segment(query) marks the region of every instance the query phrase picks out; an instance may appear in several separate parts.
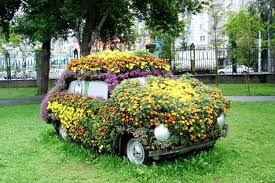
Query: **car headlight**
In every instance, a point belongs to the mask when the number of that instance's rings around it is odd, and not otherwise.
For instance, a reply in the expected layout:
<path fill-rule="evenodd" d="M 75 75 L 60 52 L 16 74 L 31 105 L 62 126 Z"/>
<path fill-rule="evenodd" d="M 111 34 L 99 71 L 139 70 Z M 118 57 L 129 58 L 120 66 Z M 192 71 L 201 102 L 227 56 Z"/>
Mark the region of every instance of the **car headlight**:
<path fill-rule="evenodd" d="M 160 141 L 164 141 L 168 140 L 170 136 L 170 132 L 168 128 L 163 125 L 165 124 L 161 124 L 155 128 L 154 133 L 156 139 Z"/>
<path fill-rule="evenodd" d="M 217 119 L 218 125 L 221 127 L 223 127 L 225 123 L 225 119 L 224 114 L 221 114 Z"/>

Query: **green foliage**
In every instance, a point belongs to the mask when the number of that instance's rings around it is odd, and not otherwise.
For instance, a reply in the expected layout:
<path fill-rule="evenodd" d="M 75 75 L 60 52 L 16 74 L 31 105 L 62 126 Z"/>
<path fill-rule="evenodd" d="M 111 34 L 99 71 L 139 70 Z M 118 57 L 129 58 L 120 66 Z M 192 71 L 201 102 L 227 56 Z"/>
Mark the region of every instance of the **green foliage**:
<path fill-rule="evenodd" d="M 156 42 L 157 40 L 158 44 L 155 50 L 156 53 L 159 53 L 159 55 L 158 55 L 160 58 L 172 60 L 170 59 L 173 58 L 175 53 L 173 48 L 172 50 L 172 48 L 175 42 L 176 37 L 167 33 L 164 33 L 160 31 L 153 31 L 151 32 L 151 36 Z"/>
<path fill-rule="evenodd" d="M 60 36 L 64 36 L 66 37 L 70 27 L 70 23 L 63 17 L 63 13 L 60 9 L 63 5 L 62 1 L 47 1 L 39 0 L 41 1 L 31 0 L 26 0 L 22 5 L 23 14 L 18 15 L 15 19 L 15 25 L 14 29 L 15 31 L 28 37 L 33 41 L 37 41 L 44 42 Z M 50 16 L 49 14 L 50 11 Z"/>
<path fill-rule="evenodd" d="M 133 1 L 133 5 L 135 6 L 139 13 L 138 15 L 145 20 L 147 27 L 149 27 L 155 30 L 164 32 L 169 34 L 175 36 L 175 33 L 177 33 L 181 31 L 182 27 L 182 23 L 179 19 L 179 13 L 189 12 L 190 13 L 195 13 L 201 10 L 206 3 L 207 5 L 206 1 L 196 0 L 187 0 L 183 1 L 179 0 L 144 0 L 142 1 Z"/>
<path fill-rule="evenodd" d="M 226 24 L 225 25 L 225 30 L 228 35 L 230 40 L 236 43 L 238 49 L 234 49 L 233 52 L 234 56 L 236 57 L 238 62 L 247 65 L 251 65 L 251 60 L 253 60 L 249 58 L 252 53 L 252 48 L 256 46 L 258 33 L 263 30 L 264 25 L 261 21 L 258 15 L 254 14 L 248 14 L 250 13 L 246 10 L 241 10 L 241 11 L 237 13 L 233 12 L 229 13 L 228 20 Z"/>
<path fill-rule="evenodd" d="M 136 50 L 132 52 L 134 55 L 139 56 L 149 55 L 153 56 L 153 54 L 148 51 L 144 50 Z"/>
<path fill-rule="evenodd" d="M 9 28 L 10 22 L 12 19 L 15 13 L 18 9 L 21 3 L 21 0 L 1 0 L 0 7 L 0 34 L 2 31 L 3 35 L 4 33 L 5 39 L 9 39 Z"/>

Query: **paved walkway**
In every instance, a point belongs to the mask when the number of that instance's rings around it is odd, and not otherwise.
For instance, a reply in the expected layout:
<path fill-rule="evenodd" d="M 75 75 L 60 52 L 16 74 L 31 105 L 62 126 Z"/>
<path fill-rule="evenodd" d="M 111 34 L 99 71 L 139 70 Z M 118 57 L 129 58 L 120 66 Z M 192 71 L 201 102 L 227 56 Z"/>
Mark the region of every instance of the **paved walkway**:
<path fill-rule="evenodd" d="M 225 96 L 229 99 L 233 101 L 251 102 L 262 101 L 274 101 L 275 103 L 275 96 Z M 41 103 L 42 97 L 31 97 L 33 98 L 16 99 L 12 99 L 0 100 L 0 106 L 3 105 L 10 105 L 27 104 L 37 104 Z"/>
<path fill-rule="evenodd" d="M 264 101 L 275 101 L 275 96 L 225 96 L 229 99 L 233 101 L 238 101 L 249 102 Z"/>
<path fill-rule="evenodd" d="M 34 97 L 30 98 L 16 99 L 6 99 L 2 100 L 1 98 L 0 102 L 0 106 L 3 105 L 11 105 L 26 104 L 37 104 L 41 103 L 42 99 L 42 97 Z"/>

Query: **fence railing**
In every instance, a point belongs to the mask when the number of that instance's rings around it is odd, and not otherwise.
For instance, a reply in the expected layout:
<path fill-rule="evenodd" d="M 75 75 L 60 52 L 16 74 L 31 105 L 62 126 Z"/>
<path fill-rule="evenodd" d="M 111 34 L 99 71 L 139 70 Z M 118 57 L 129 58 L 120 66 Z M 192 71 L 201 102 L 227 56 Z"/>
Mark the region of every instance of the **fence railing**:
<path fill-rule="evenodd" d="M 271 73 L 275 73 L 275 48 L 274 46 L 270 48 L 264 47 L 254 47 L 250 49 L 224 47 L 220 48 L 199 48 L 191 47 L 183 49 L 178 49 L 174 50 L 174 56 L 171 61 L 171 67 L 172 71 L 179 74 L 189 72 L 199 74 L 231 74 L 260 73 L 266 72 Z M 10 58 L 6 59 L 0 56 L 0 79 L 27 79 L 29 78 L 36 79 L 36 63 L 33 57 L 23 58 Z M 50 78 L 57 78 L 63 70 L 71 58 L 59 59 L 51 58 L 50 63 Z"/>
<path fill-rule="evenodd" d="M 37 75 L 36 74 L 36 62 L 34 58 L 15 58 L 17 59 L 0 57 L 0 80 L 7 79 L 36 79 Z M 49 77 L 53 79 L 58 78 L 61 73 L 70 60 L 72 58 L 69 58 L 65 59 L 51 59 L 50 62 L 50 70 Z"/>
<path fill-rule="evenodd" d="M 275 47 L 268 48 L 266 47 L 254 47 L 250 49 L 238 48 L 229 48 L 225 47 L 221 48 L 199 48 L 192 47 L 184 49 L 176 49 L 174 52 L 174 58 L 171 62 L 171 67 L 173 71 L 179 73 L 183 72 L 206 73 L 204 74 L 211 73 L 230 74 L 234 73 L 259 72 L 267 72 L 271 73 L 275 72 Z"/>

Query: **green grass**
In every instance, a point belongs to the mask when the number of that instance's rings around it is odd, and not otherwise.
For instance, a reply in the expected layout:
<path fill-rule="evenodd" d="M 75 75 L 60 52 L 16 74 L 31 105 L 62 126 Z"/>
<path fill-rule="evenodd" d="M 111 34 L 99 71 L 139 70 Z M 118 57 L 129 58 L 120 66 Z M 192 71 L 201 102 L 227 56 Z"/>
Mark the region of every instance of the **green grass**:
<path fill-rule="evenodd" d="M 267 83 L 252 83 L 248 85 L 251 87 L 250 88 L 250 92 L 249 94 L 247 84 L 219 84 L 218 87 L 223 93 L 226 96 L 275 96 L 275 84 Z M 216 87 L 216 84 L 209 84 L 210 86 L 215 87 Z"/>
<path fill-rule="evenodd" d="M 24 88 L 0 88 L 0 99 L 12 99 L 29 98 L 35 96 L 36 92 L 37 92 L 37 88 L 35 87 L 28 87 Z"/>
<path fill-rule="evenodd" d="M 247 95 L 256 96 L 262 96 L 266 95 L 271 96 L 271 95 L 275 96 L 275 84 L 267 83 L 253 83 L 251 84 L 250 85 L 250 93 L 248 93 L 247 88 L 247 84 L 219 84 L 218 88 L 222 90 L 223 94 L 227 96 L 249 96 Z M 26 88 L 0 88 L 0 100 L 3 99 L 14 99 L 27 98 L 35 96 L 37 88 L 35 87 L 28 87 Z M 216 87 L 216 85 L 214 84 L 209 84 L 209 86 Z"/>
<path fill-rule="evenodd" d="M 219 140 L 216 144 L 213 150 L 209 152 L 203 152 L 197 155 L 182 157 L 175 159 L 157 162 L 150 166 L 137 166 L 130 163 L 124 158 L 117 157 L 112 155 L 99 155 L 76 144 L 64 141 L 56 136 L 52 126 L 44 123 L 39 119 L 39 105 L 4 106 L 0 107 L 0 183 L 49 182 L 53 183 L 66 182 L 231 182 L 275 182 L 275 115 L 274 111 L 275 107 L 275 103 L 267 102 L 256 102 L 254 103 L 233 103 L 228 115 L 227 120 L 230 125 L 229 137 Z"/>

